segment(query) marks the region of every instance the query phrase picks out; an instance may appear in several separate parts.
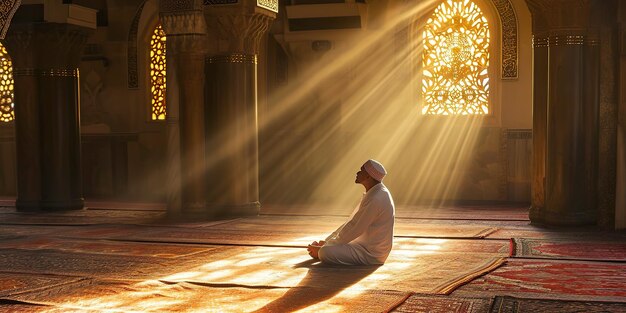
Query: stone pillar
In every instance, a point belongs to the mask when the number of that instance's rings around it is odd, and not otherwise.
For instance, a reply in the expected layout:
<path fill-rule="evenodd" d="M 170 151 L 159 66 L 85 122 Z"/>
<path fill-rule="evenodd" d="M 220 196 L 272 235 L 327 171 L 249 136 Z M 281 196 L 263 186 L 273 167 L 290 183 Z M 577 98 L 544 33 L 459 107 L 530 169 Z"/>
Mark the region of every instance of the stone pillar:
<path fill-rule="evenodd" d="M 168 207 L 171 213 L 178 211 L 182 214 L 203 214 L 206 209 L 205 145 L 204 112 L 204 82 L 205 78 L 204 67 L 207 40 L 205 20 L 201 10 L 161 13 L 161 19 L 167 38 L 167 50 L 168 70 L 167 108 L 168 134 L 168 156 L 170 167 L 170 184 L 172 185 Z M 180 211 L 177 207 L 178 202 L 180 198 Z"/>
<path fill-rule="evenodd" d="M 617 23 L 617 17 L 618 7 L 622 1 L 610 0 L 600 2 L 600 8 L 594 12 L 592 19 L 599 26 L 600 40 L 600 71 L 599 107 L 598 180 L 598 225 L 603 228 L 614 229 L 616 218 L 616 199 L 617 183 L 618 143 L 618 118 L 619 96 L 619 46 L 618 41 L 619 27 Z"/>
<path fill-rule="evenodd" d="M 626 2 L 620 1 L 618 12 L 619 30 L 619 50 L 620 54 L 619 67 L 619 94 L 618 111 L 617 115 L 618 119 L 617 133 L 616 176 L 616 201 L 615 206 L 616 212 L 614 225 L 616 229 L 626 229 Z"/>
<path fill-rule="evenodd" d="M 80 132 L 79 127 L 79 72 L 78 67 L 82 51 L 90 32 L 89 28 L 59 23 L 25 23 L 12 25 L 6 37 L 6 45 L 12 58 L 14 65 L 17 168 L 17 195 L 16 206 L 19 211 L 73 209 L 82 209 L 84 204 L 82 189 Z"/>
<path fill-rule="evenodd" d="M 547 109 L 548 81 L 548 43 L 547 38 L 539 38 L 533 37 L 533 133 L 532 142 L 533 146 L 531 188 L 531 201 L 530 216 L 534 219 L 542 211 L 545 206 L 545 168 L 546 146 Z"/>
<path fill-rule="evenodd" d="M 257 214 L 260 206 L 259 201 L 258 129 L 257 116 L 257 67 L 259 42 L 275 17 L 274 13 L 256 7 L 256 1 L 241 1 L 238 5 L 231 7 L 217 7 L 205 10 L 208 29 L 216 31 L 209 37 L 213 40 L 206 62 L 206 93 L 205 114 L 206 118 L 207 188 L 207 200 L 215 215 Z"/>
<path fill-rule="evenodd" d="M 600 10 L 604 3 L 585 0 L 527 0 L 533 19 L 534 48 L 533 53 L 534 84 L 533 105 L 533 193 L 530 217 L 533 223 L 556 225 L 575 225 L 594 224 L 597 218 L 598 202 L 599 119 L 600 105 L 600 29 L 593 19 L 594 13 Z"/>

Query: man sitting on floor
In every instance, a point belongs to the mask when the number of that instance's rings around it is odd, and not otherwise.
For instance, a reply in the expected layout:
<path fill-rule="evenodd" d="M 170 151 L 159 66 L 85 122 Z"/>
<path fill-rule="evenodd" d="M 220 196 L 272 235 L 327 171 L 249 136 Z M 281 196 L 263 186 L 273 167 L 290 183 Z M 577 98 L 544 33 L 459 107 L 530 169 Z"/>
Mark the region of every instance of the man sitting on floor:
<path fill-rule="evenodd" d="M 393 200 L 389 191 L 382 182 L 386 172 L 382 164 L 374 160 L 367 160 L 356 174 L 355 183 L 362 184 L 365 188 L 365 192 L 359 206 L 352 215 L 350 219 L 324 240 L 312 243 L 307 247 L 310 256 L 325 263 L 349 265 L 379 265 L 384 263 L 392 248 L 395 209 Z"/>

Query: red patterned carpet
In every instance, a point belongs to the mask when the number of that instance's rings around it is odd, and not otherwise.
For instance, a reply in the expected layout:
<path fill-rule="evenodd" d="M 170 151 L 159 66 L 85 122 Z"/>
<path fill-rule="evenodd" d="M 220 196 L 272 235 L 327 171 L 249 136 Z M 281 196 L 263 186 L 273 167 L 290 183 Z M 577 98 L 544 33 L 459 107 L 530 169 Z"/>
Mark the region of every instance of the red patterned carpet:
<path fill-rule="evenodd" d="M 494 299 L 490 313 L 578 313 L 604 313 L 617 312 L 621 313 L 626 312 L 626 304 L 617 302 L 577 301 L 557 300 L 531 299 L 508 297 L 497 297 Z"/>
<path fill-rule="evenodd" d="M 626 242 L 586 241 L 578 241 L 570 239 L 543 239 L 521 238 L 514 238 L 512 243 L 514 244 L 514 257 L 521 257 L 543 258 L 556 259 L 570 259 L 587 260 L 610 261 L 626 261 Z"/>
<path fill-rule="evenodd" d="M 486 296 L 507 295 L 519 297 L 534 298 L 606 301 L 626 302 L 626 263 L 606 262 L 594 262 L 551 260 L 510 259 L 502 266 L 490 273 L 469 283 L 455 291 L 454 295 L 481 295 Z"/>
<path fill-rule="evenodd" d="M 342 213 L 315 217 L 302 208 L 289 208 L 283 211 L 270 208 L 266 215 L 220 220 L 168 221 L 162 207 L 157 204 L 102 203 L 85 210 L 34 214 L 17 212 L 11 207 L 0 207 L 0 312 L 317 312 L 544 313 L 626 313 L 626 233 L 602 231 L 588 228 L 552 229 L 529 225 L 526 207 L 498 207 L 400 208 L 395 229 L 394 248 L 386 263 L 378 267 L 359 266 L 355 267 L 329 266 L 312 261 L 303 248 L 309 242 L 320 239 L 346 220 Z"/>

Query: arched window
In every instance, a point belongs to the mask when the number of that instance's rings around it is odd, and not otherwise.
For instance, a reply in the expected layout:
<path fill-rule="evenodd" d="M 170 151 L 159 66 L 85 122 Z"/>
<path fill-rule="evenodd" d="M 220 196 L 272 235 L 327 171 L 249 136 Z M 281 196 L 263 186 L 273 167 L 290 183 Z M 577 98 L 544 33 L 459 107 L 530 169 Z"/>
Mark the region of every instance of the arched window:
<path fill-rule="evenodd" d="M 12 63 L 7 51 L 5 47 L 0 43 L 0 122 L 10 122 L 15 119 L 14 112 L 14 85 Z"/>
<path fill-rule="evenodd" d="M 151 98 L 152 120 L 164 120 L 166 115 L 166 103 L 165 99 L 166 85 L 166 36 L 160 24 L 155 27 L 155 28 L 152 34 L 150 44 L 150 78 Z"/>
<path fill-rule="evenodd" d="M 489 25 L 480 8 L 470 0 L 445 0 L 436 9 L 425 25 L 423 40 L 424 44 L 423 55 L 422 88 L 423 104 L 422 113 L 430 115 L 485 115 L 490 112 L 489 97 Z"/>

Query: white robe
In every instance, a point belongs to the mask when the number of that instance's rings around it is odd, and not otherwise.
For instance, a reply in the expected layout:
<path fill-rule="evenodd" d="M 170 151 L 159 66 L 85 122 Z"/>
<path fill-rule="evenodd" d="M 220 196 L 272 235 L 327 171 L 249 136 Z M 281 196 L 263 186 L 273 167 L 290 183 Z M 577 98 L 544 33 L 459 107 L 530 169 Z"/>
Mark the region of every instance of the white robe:
<path fill-rule="evenodd" d="M 366 265 L 383 264 L 387 258 L 392 248 L 395 208 L 392 196 L 386 187 L 381 183 L 374 186 L 364 194 L 358 208 L 353 213 L 348 221 L 326 238 L 326 243 L 319 251 L 318 255 L 321 262 L 350 265 L 362 264 Z"/>

